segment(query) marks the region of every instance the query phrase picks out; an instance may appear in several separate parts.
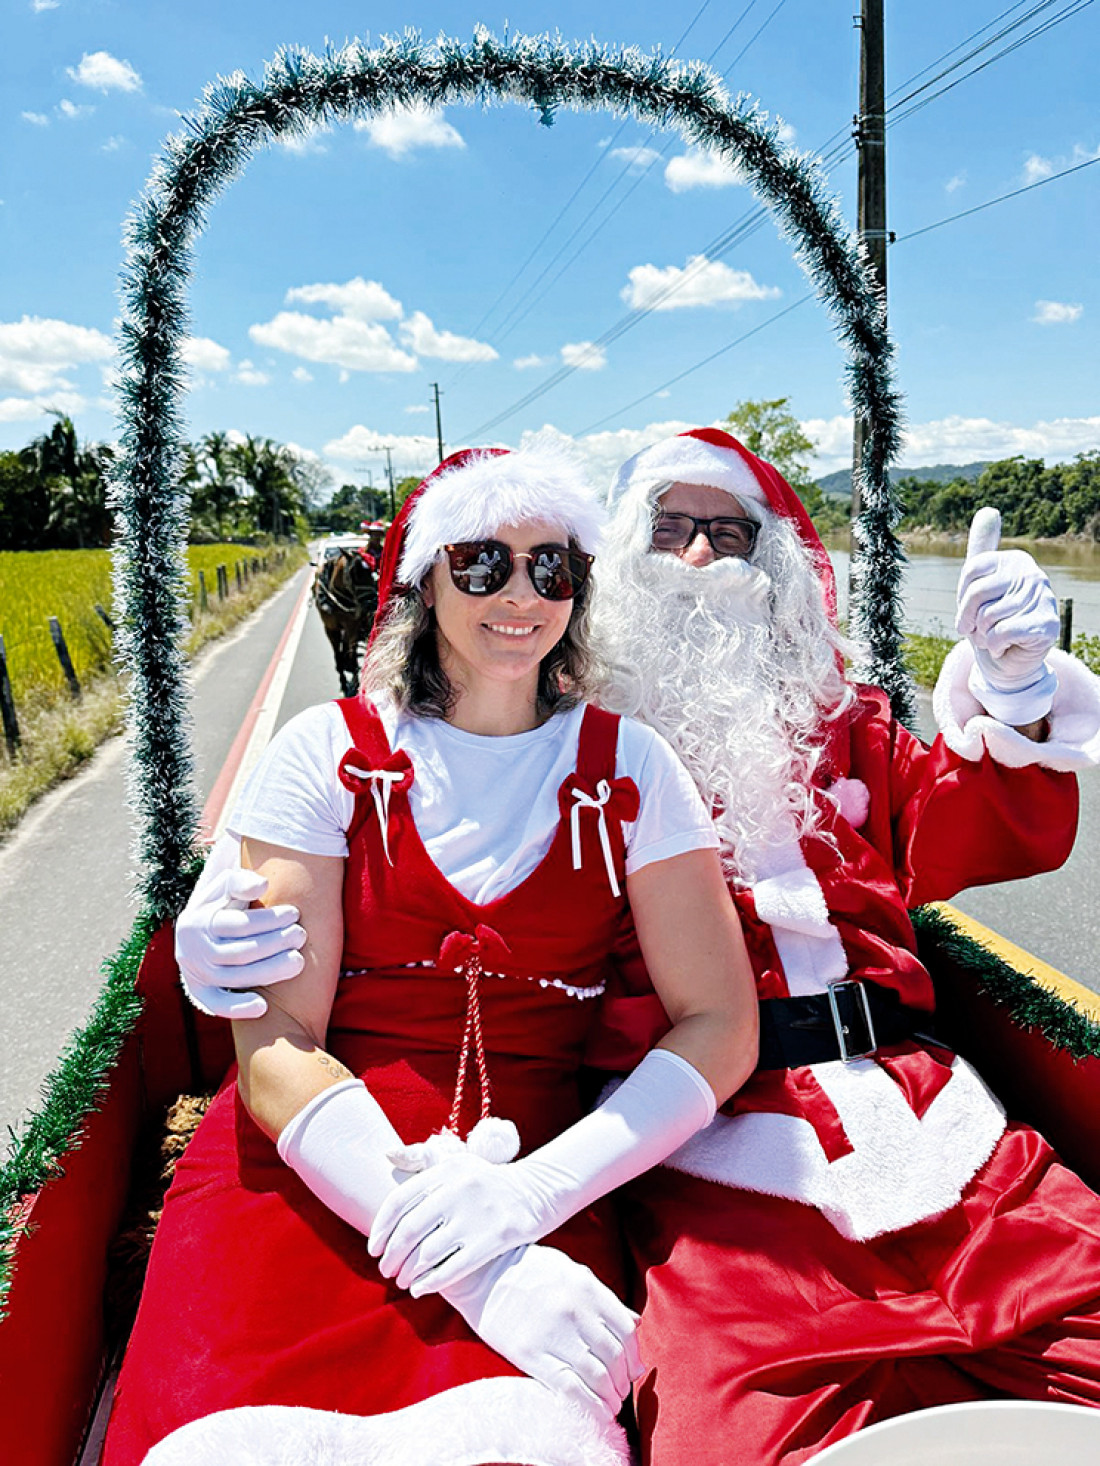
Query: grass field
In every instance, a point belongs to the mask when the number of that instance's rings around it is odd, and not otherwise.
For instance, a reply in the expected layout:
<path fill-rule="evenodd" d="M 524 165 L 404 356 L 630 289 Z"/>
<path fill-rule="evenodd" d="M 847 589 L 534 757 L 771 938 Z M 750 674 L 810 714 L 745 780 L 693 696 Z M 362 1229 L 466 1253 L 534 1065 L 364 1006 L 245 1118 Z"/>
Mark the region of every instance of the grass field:
<path fill-rule="evenodd" d="M 112 666 L 111 634 L 95 605 L 112 615 L 109 551 L 55 551 L 51 552 L 0 552 L 0 623 L 21 738 L 18 758 L 10 760 L 0 737 L 0 837 L 13 828 L 31 803 L 48 788 L 75 772 L 122 723 L 122 689 Z M 186 648 L 189 655 L 236 624 L 266 599 L 306 558 L 305 548 L 263 550 L 235 545 L 190 546 L 188 553 L 192 593 L 192 625 Z M 49 631 L 49 616 L 59 619 L 83 695 L 79 701 L 72 700 Z M 222 601 L 217 594 L 217 565 L 226 565 L 229 595 Z M 199 606 L 199 571 L 204 572 L 208 596 L 206 611 Z M 241 590 L 237 588 L 236 563 L 241 562 Z"/>
<path fill-rule="evenodd" d="M 59 619 L 77 678 L 81 683 L 110 666 L 111 633 L 95 606 L 100 605 L 110 617 L 113 613 L 109 551 L 104 550 L 0 552 L 0 629 L 16 704 L 66 690 L 66 684 L 50 633 L 49 617 Z M 198 605 L 200 570 L 204 572 L 212 610 L 217 605 L 216 568 L 221 563 L 227 567 L 231 596 L 236 593 L 235 564 L 258 565 L 263 551 L 237 545 L 190 546 L 188 552 L 193 604 Z"/>

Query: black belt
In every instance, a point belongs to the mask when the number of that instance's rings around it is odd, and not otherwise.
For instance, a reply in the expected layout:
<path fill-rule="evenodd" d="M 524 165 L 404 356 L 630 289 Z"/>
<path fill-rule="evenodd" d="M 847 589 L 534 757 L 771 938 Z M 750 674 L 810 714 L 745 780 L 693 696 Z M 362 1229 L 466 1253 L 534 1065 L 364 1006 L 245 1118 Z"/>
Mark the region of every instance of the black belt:
<path fill-rule="evenodd" d="M 932 1014 L 903 1006 L 897 993 L 872 983 L 853 979 L 831 983 L 825 993 L 760 1001 L 760 1069 L 792 1068 L 838 1059 L 847 1061 L 873 1054 L 876 1050 L 912 1037 L 931 1026 Z"/>

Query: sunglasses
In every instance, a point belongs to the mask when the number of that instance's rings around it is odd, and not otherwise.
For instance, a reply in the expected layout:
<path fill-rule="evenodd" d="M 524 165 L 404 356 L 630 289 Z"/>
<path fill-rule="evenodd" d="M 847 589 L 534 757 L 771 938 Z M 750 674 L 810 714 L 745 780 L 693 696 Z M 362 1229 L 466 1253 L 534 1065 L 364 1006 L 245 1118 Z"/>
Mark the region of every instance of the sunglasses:
<path fill-rule="evenodd" d="M 594 557 L 580 550 L 552 544 L 534 546 L 530 552 L 518 552 L 494 538 L 445 545 L 452 583 L 462 593 L 473 596 L 489 596 L 501 591 L 511 578 L 516 560 L 525 560 L 527 572 L 536 593 L 545 600 L 557 601 L 572 600 L 586 583 Z"/>
<path fill-rule="evenodd" d="M 740 517 L 720 517 L 701 519 L 684 513 L 672 512 L 660 512 L 652 531 L 652 545 L 656 550 L 677 551 L 687 548 L 701 531 L 704 535 L 717 556 L 746 558 L 752 554 L 756 542 L 759 526 L 755 521 Z"/>

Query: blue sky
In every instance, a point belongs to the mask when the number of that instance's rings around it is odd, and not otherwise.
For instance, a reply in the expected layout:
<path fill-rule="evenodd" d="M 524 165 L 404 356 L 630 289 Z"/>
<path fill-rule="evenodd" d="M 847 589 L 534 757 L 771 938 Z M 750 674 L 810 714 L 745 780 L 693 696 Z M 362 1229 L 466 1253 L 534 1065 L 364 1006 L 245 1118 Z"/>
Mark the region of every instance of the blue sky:
<path fill-rule="evenodd" d="M 766 325 L 806 293 L 806 282 L 770 221 L 719 260 L 697 258 L 754 205 L 751 191 L 670 133 L 656 134 L 606 113 L 563 113 L 551 129 L 513 104 L 380 119 L 261 153 L 215 205 L 197 253 L 192 308 L 192 435 L 220 429 L 271 436 L 320 457 L 336 481 L 381 479 L 388 443 L 399 475 L 428 469 L 436 461 L 430 383 L 440 384 L 447 447 L 483 440 L 512 444 L 546 425 L 578 441 L 599 473 L 664 432 L 718 420 L 741 399 L 785 396 L 819 447 L 819 472 L 846 465 L 851 447 L 839 352 L 824 311 L 813 301 Z M 501 7 L 455 3 L 304 4 L 297 0 L 5 0 L 0 155 L 0 447 L 17 447 L 49 425 L 48 407 L 70 411 L 82 436 L 103 441 L 114 433 L 109 391 L 122 221 L 163 140 L 214 77 L 240 68 L 256 78 L 281 43 L 310 47 L 415 30 L 470 39 L 476 26 L 666 49 L 711 62 L 733 91 L 752 92 L 802 150 L 846 137 L 857 102 L 858 40 L 854 0 L 736 0 L 730 3 L 523 3 Z M 962 462 L 1019 453 L 1056 460 L 1100 445 L 1100 301 L 1095 280 L 1100 164 L 1055 179 L 1052 175 L 1100 156 L 1096 78 L 1100 7 L 1081 0 L 1006 5 L 1002 0 L 887 0 L 887 86 L 896 106 L 888 137 L 890 309 L 910 427 L 904 463 Z M 900 99 L 971 47 L 1034 10 L 1034 17 L 946 79 L 962 81 L 906 118 Z M 584 351 L 657 286 L 673 282 L 696 260 L 686 285 L 603 351 Z M 1051 183 L 910 240 L 904 236 L 1046 177 Z M 848 155 L 829 175 L 847 217 L 854 221 L 855 159 Z M 572 363 L 577 369 L 487 433 L 481 428 Z M 973 66 L 1060 15 L 1060 23 L 968 78 Z M 703 359 L 760 325 L 751 339 L 694 372 Z"/>

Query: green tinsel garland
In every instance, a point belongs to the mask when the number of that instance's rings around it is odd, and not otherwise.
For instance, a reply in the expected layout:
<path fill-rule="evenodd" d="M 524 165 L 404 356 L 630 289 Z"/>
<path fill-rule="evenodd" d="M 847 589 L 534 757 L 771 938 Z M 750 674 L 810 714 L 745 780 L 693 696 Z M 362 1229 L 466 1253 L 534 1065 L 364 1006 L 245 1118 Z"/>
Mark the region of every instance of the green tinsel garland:
<path fill-rule="evenodd" d="M 939 956 L 976 974 L 981 990 L 1008 1012 L 1013 1022 L 1021 1028 L 1040 1032 L 1055 1046 L 1066 1051 L 1076 1060 L 1100 1056 L 1100 1025 L 1078 1009 L 1007 963 L 962 931 L 942 912 L 932 907 L 923 907 L 911 913 L 919 944 L 921 959 L 931 970 L 935 970 Z"/>
<path fill-rule="evenodd" d="M 183 448 L 184 343 L 193 244 L 216 197 L 261 145 L 397 105 L 513 101 L 528 105 L 548 124 L 559 107 L 609 110 L 657 127 L 673 127 L 691 144 L 710 148 L 742 169 L 771 211 L 827 307 L 848 357 L 847 380 L 852 409 L 870 425 L 862 467 L 861 590 L 852 621 L 871 653 L 860 675 L 885 687 L 899 716 L 912 717 L 911 689 L 900 654 L 900 552 L 892 531 L 898 515 L 886 471 L 898 448 L 901 416 L 881 295 L 858 241 L 847 228 L 817 160 L 779 144 L 775 126 L 748 97 L 731 98 L 706 66 L 596 44 L 569 45 L 551 36 L 497 38 L 480 29 L 469 44 L 446 38 L 427 45 L 413 32 L 368 48 L 358 41 L 319 55 L 291 48 L 278 53 L 258 84 L 239 73 L 214 82 L 182 131 L 169 139 L 129 223 L 120 334 L 122 445 L 113 492 L 122 527 L 116 563 L 117 603 L 121 609 L 120 650 L 132 672 L 132 799 L 139 818 L 138 851 L 147 903 L 162 915 L 178 910 L 197 828 L 180 645 L 185 627 L 183 552 L 187 523 L 187 495 L 178 478 Z"/>
<path fill-rule="evenodd" d="M 182 643 L 187 626 L 185 555 L 189 505 L 180 474 L 185 440 L 183 344 L 188 330 L 187 292 L 193 247 L 210 205 L 259 147 L 331 122 L 352 120 L 396 105 L 507 101 L 530 105 L 547 126 L 561 106 L 626 113 L 654 127 L 674 127 L 689 143 L 712 149 L 742 169 L 771 211 L 826 306 L 848 356 L 846 375 L 852 409 L 869 424 L 862 465 L 861 590 L 851 616 L 871 655 L 860 675 L 886 688 L 899 717 L 912 717 L 911 688 L 900 657 L 900 550 L 892 533 L 898 514 L 886 470 L 898 451 L 901 420 L 883 301 L 858 240 L 846 226 L 818 161 L 779 144 L 775 126 L 749 97 L 730 98 L 717 76 L 703 65 L 589 43 L 573 46 L 551 37 L 495 37 L 480 29 L 469 44 L 446 38 L 427 45 L 413 32 L 368 48 L 358 41 L 319 55 L 293 48 L 278 53 L 258 85 L 239 72 L 207 87 L 202 106 L 166 144 L 127 226 L 128 254 L 122 277 L 120 450 L 111 491 L 119 526 L 115 563 L 119 651 L 131 674 L 131 787 L 145 907 L 126 946 L 106 965 L 107 983 L 87 1026 L 67 1045 L 41 1110 L 30 1122 L 0 1180 L 2 1212 L 49 1179 L 100 1094 L 139 1010 L 132 986 L 147 941 L 161 919 L 180 910 L 193 881 L 198 813 L 193 788 Z M 0 1302 L 6 1294 L 15 1233 L 9 1219 L 0 1230 Z"/>
<path fill-rule="evenodd" d="M 139 1016 L 141 1004 L 135 990 L 136 976 L 149 942 L 160 922 L 147 912 L 138 917 L 126 942 L 103 966 L 105 981 L 87 1023 L 71 1037 L 45 1087 L 41 1105 L 15 1137 L 14 1153 L 0 1171 L 0 1320 L 6 1312 L 15 1249 L 22 1230 L 13 1220 L 13 1210 L 59 1172 L 61 1159 L 79 1142 L 80 1126 L 99 1100 L 106 1094 L 117 1059 Z"/>

